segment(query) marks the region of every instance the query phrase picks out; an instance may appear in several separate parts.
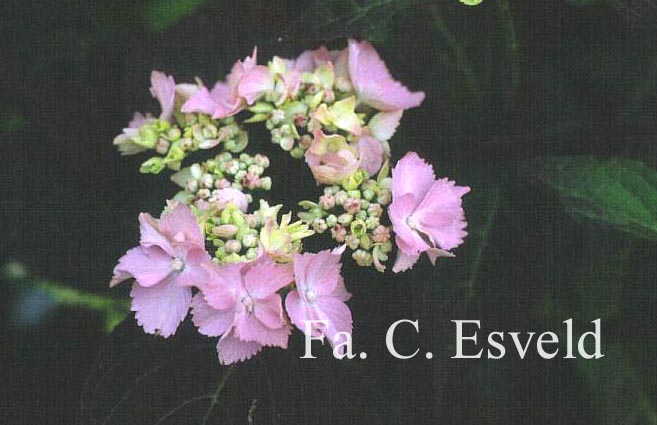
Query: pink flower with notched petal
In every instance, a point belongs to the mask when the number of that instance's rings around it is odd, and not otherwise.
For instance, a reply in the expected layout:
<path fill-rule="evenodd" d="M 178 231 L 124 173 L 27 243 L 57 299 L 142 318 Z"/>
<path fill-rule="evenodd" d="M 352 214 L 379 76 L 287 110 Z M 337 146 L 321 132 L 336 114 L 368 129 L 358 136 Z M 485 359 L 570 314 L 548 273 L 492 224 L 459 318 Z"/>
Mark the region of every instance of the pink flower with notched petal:
<path fill-rule="evenodd" d="M 318 184 L 334 184 L 338 183 L 343 179 L 351 175 L 357 171 L 361 163 L 357 149 L 347 143 L 346 139 L 342 136 L 337 134 L 329 135 L 325 135 L 321 130 L 317 129 L 313 134 L 314 138 L 310 148 L 306 151 L 305 156 L 306 162 L 309 166 Z"/>
<path fill-rule="evenodd" d="M 400 109 L 406 109 L 419 106 L 426 95 L 422 92 L 412 92 L 399 82 L 393 79 L 384 63 L 372 45 L 368 42 L 358 42 L 352 39 L 348 43 L 349 55 L 348 66 L 350 78 L 359 102 L 373 107 L 382 111 L 392 111 Z"/>
<path fill-rule="evenodd" d="M 279 265 L 264 255 L 250 263 L 235 263 L 222 266 L 213 265 L 208 267 L 207 279 L 199 285 L 201 291 L 194 296 L 192 303 L 193 322 L 198 327 L 201 334 L 214 337 L 221 336 L 217 346 L 219 359 L 222 364 L 229 364 L 249 359 L 265 346 L 275 346 L 287 348 L 288 339 L 291 329 L 284 316 L 281 298 L 277 291 L 291 283 L 294 279 L 290 265 Z"/>
<path fill-rule="evenodd" d="M 136 312 L 137 323 L 148 333 L 152 333 L 167 337 L 174 334 L 178 326 L 186 317 L 191 301 L 191 286 L 204 279 L 206 272 L 203 265 L 211 264 L 209 254 L 205 251 L 203 235 L 194 215 L 186 205 L 180 203 L 165 212 L 158 221 L 145 212 L 139 215 L 141 237 L 139 246 L 128 251 L 119 261 L 114 270 L 114 276 L 109 286 L 114 286 L 129 278 L 135 278 L 131 293 L 132 301 L 131 310 Z"/>
<path fill-rule="evenodd" d="M 421 253 L 426 252 L 433 264 L 437 257 L 454 256 L 448 251 L 460 245 L 467 234 L 465 230 L 467 224 L 462 206 L 462 196 L 470 191 L 469 187 L 456 186 L 454 182 L 445 178 L 436 180 L 432 167 L 413 152 L 409 152 L 397 164 L 392 172 L 392 202 L 388 209 L 399 251 L 393 268 L 393 272 L 400 272 L 412 267 L 417 261 Z"/>
<path fill-rule="evenodd" d="M 318 323 L 309 324 L 312 336 L 325 335 L 333 347 L 342 341 L 334 339 L 339 331 L 351 334 L 353 321 L 351 313 L 345 302 L 351 298 L 351 294 L 347 292 L 340 271 L 341 267 L 340 258 L 345 249 L 345 245 L 331 251 L 327 250 L 316 253 L 295 254 L 293 260 L 296 289 L 288 294 L 285 301 L 285 306 L 292 323 L 305 333 L 307 329 L 307 321 L 324 321 L 324 324 Z M 344 354 L 344 346 L 340 346 L 340 354 Z"/>
<path fill-rule="evenodd" d="M 182 113 L 194 113 L 198 112 L 210 115 L 215 119 L 219 119 L 234 115 L 243 110 L 247 104 L 253 104 L 256 100 L 269 91 L 273 90 L 273 78 L 267 67 L 256 64 L 257 56 L 257 48 L 254 48 L 252 56 L 236 62 L 227 77 L 225 82 L 217 82 L 211 90 L 201 87 L 182 107 Z"/>

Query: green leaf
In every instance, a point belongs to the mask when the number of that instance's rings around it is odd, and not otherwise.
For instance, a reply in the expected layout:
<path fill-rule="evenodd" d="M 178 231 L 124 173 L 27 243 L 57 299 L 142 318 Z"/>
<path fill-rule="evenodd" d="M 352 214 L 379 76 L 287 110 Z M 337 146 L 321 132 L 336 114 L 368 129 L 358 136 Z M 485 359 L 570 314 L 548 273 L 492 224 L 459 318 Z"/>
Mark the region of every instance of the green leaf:
<path fill-rule="evenodd" d="M 190 14 L 207 3 L 207 0 L 152 0 L 147 3 L 144 13 L 144 17 L 147 28 L 152 32 L 160 32 L 173 25 L 187 15 Z"/>
<path fill-rule="evenodd" d="M 616 158 L 600 161 L 590 156 L 559 157 L 549 161 L 541 168 L 540 179 L 551 188 L 555 190 L 570 213 L 577 217 L 589 219 L 603 225 L 610 226 L 639 238 L 657 241 L 657 173 L 642 162 L 628 159 Z"/>
<path fill-rule="evenodd" d="M 484 1 L 482 0 L 460 0 L 460 2 L 468 6 L 475 6 L 480 4 Z"/>

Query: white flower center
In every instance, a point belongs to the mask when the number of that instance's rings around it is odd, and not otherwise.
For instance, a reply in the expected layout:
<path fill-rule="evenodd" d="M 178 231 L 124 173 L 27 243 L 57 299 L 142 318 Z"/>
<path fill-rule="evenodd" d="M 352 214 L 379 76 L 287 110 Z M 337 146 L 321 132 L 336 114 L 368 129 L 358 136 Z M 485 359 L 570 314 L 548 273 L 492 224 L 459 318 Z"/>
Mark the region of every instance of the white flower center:
<path fill-rule="evenodd" d="M 305 293 L 306 300 L 309 302 L 312 302 L 316 300 L 317 296 L 317 295 L 314 290 L 310 289 L 307 289 Z"/>
<path fill-rule="evenodd" d="M 242 303 L 249 314 L 252 313 L 254 305 L 252 297 L 248 295 L 241 299 L 241 301 Z"/>
<path fill-rule="evenodd" d="M 406 220 L 408 225 L 411 229 L 416 230 L 419 228 L 419 222 L 416 218 L 411 215 Z"/>
<path fill-rule="evenodd" d="M 171 267 L 173 271 L 178 272 L 182 271 L 184 269 L 185 265 L 185 263 L 179 258 L 173 258 L 171 262 Z"/>

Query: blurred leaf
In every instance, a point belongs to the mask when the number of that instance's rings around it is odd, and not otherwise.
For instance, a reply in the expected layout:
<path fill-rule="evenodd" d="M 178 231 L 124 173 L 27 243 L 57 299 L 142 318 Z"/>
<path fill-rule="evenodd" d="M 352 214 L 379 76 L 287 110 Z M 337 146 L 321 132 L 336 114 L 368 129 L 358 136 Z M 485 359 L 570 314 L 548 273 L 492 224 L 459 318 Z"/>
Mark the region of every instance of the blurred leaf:
<path fill-rule="evenodd" d="M 657 173 L 648 167 L 643 162 L 620 158 L 601 161 L 589 156 L 576 156 L 572 157 L 562 157 L 550 160 L 542 167 L 540 177 L 543 182 L 558 193 L 569 212 L 576 216 L 589 219 L 603 225 L 611 226 L 639 238 L 657 240 Z"/>
<path fill-rule="evenodd" d="M 22 292 L 17 301 L 13 306 L 11 314 L 12 321 L 21 326 L 31 326 L 39 324 L 47 314 L 58 307 L 79 308 L 91 310 L 100 313 L 104 319 L 106 331 L 111 332 L 117 324 L 121 322 L 130 311 L 128 301 L 86 292 L 61 284 L 52 282 L 46 279 L 30 276 L 21 263 L 7 263 L 3 269 L 3 280 L 14 285 Z"/>
<path fill-rule="evenodd" d="M 389 35 L 390 25 L 397 14 L 419 3 L 419 0 L 365 0 L 361 2 L 350 0 L 315 0 L 311 6 L 305 10 L 304 15 L 285 32 L 284 38 L 292 42 L 302 42 L 331 40 L 353 36 L 358 36 L 375 43 L 380 43 L 388 39 Z"/>
<path fill-rule="evenodd" d="M 13 114 L 7 118 L 0 121 L 0 134 L 19 131 L 27 124 L 27 120 L 24 116 L 20 115 Z"/>
<path fill-rule="evenodd" d="M 626 354 L 623 346 L 618 343 L 610 343 L 603 350 L 605 357 L 597 361 L 577 360 L 578 368 L 585 378 L 589 388 L 592 402 L 601 425 L 653 425 L 657 424 L 657 415 L 654 398 L 650 397 L 646 390 L 644 379 L 647 375 L 638 373 L 636 366 Z M 641 350 L 645 351 L 649 347 L 643 346 Z"/>
<path fill-rule="evenodd" d="M 460 0 L 460 2 L 466 5 L 471 6 L 475 6 L 480 4 L 484 1 L 482 0 Z"/>
<path fill-rule="evenodd" d="M 185 322 L 174 337 L 165 340 L 144 333 L 130 318 L 117 328 L 95 362 L 82 394 L 79 423 L 83 425 L 136 425 L 247 423 L 259 424 L 346 423 L 382 423 L 392 419 L 393 423 L 402 423 L 404 407 L 394 400 L 385 400 L 382 389 L 385 383 L 374 381 L 372 365 L 356 359 L 339 361 L 333 358 L 327 348 L 314 345 L 313 352 L 317 359 L 299 359 L 303 352 L 303 340 L 298 333 L 293 334 L 289 350 L 266 348 L 253 359 L 231 366 L 219 365 L 216 352 L 217 339 L 201 336 L 189 321 Z"/>
<path fill-rule="evenodd" d="M 207 3 L 207 0 L 149 0 L 144 11 L 144 16 L 147 27 L 151 32 L 160 32 L 173 25 L 182 19 Z"/>

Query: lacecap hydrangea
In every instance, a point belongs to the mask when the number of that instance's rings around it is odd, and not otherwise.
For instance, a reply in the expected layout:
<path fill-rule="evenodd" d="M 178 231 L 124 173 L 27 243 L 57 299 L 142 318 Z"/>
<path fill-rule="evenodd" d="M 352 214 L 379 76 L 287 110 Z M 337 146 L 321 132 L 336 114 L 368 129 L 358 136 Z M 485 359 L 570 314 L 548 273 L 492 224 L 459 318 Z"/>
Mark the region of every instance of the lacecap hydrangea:
<path fill-rule="evenodd" d="M 395 80 L 374 47 L 366 41 L 349 40 L 344 50 L 319 49 L 306 51 L 294 59 L 272 58 L 266 65 L 258 64 L 257 49 L 250 56 L 236 62 L 224 80 L 206 86 L 202 81 L 181 84 L 162 72 L 152 71 L 150 91 L 160 104 L 160 115 L 138 112 L 114 142 L 122 155 L 149 154 L 139 170 L 153 175 L 172 169 L 171 180 L 180 187 L 157 219 L 144 212 L 139 217 L 141 237 L 139 244 L 118 260 L 110 286 L 132 279 L 131 308 L 143 331 L 169 338 L 191 311 L 192 320 L 201 334 L 217 339 L 218 360 L 225 365 L 249 359 L 267 346 L 286 348 L 293 328 L 325 338 L 343 355 L 342 338 L 352 332 L 352 315 L 347 303 L 351 296 L 340 272 L 346 251 L 357 265 L 384 272 L 390 256 L 396 256 L 391 271 L 400 272 L 411 268 L 425 252 L 432 264 L 440 257 L 451 257 L 467 233 L 461 198 L 470 190 L 446 178 L 436 178 L 432 166 L 412 151 L 406 154 L 391 168 L 391 140 L 406 109 L 420 106 L 426 95 Z M 283 205 L 268 205 L 259 195 L 276 187 L 266 172 L 271 160 L 249 144 L 249 126 L 265 125 L 271 136 L 271 142 L 306 164 L 319 189 L 315 199 L 300 202 L 296 216 Z M 324 233 L 330 234 L 335 245 L 317 253 L 303 252 L 303 240 Z M 188 164 L 187 157 L 196 151 L 208 151 L 204 161 Z"/>

